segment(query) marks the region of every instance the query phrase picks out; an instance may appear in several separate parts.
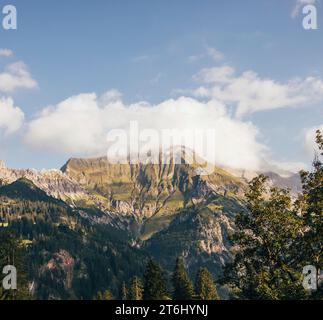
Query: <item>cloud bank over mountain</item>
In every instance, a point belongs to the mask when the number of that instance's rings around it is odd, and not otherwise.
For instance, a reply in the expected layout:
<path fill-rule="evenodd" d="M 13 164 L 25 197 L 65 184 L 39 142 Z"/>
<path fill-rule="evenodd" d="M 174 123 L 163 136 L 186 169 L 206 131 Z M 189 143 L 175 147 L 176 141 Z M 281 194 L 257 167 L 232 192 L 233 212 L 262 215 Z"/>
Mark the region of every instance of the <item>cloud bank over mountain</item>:
<path fill-rule="evenodd" d="M 93 93 L 76 95 L 54 106 L 46 108 L 39 117 L 29 123 L 26 140 L 29 145 L 40 148 L 47 148 L 51 151 L 76 154 L 106 154 L 108 148 L 107 135 L 110 129 L 123 129 L 128 131 L 130 121 L 137 121 L 141 130 L 154 129 L 160 136 L 162 130 L 173 129 L 189 134 L 193 130 L 205 132 L 209 129 L 214 129 L 214 134 L 205 139 L 213 139 L 210 143 L 217 150 L 215 161 L 220 164 L 234 167 L 254 169 L 261 167 L 261 158 L 266 148 L 257 141 L 259 133 L 257 128 L 251 123 L 241 121 L 230 116 L 224 105 L 215 100 L 211 100 L 205 103 L 189 97 L 180 97 L 176 99 L 170 99 L 156 105 L 152 105 L 147 102 L 140 102 L 128 105 L 124 104 L 120 98 L 107 101 L 106 98 L 112 94 L 108 91 L 103 97 L 106 103 L 102 104 L 102 98 Z M 186 138 L 182 140 L 187 147 L 194 148 L 194 142 Z"/>
<path fill-rule="evenodd" d="M 208 130 L 213 130 L 212 134 L 204 137 L 204 145 L 200 150 L 216 150 L 210 154 L 206 151 L 200 155 L 214 164 L 235 168 L 253 170 L 265 170 L 279 167 L 288 170 L 297 171 L 304 164 L 291 161 L 283 163 L 274 158 L 261 133 L 261 129 L 246 118 L 248 114 L 282 108 L 304 107 L 323 101 L 323 80 L 317 76 L 309 76 L 301 78 L 294 78 L 284 82 L 262 77 L 250 69 L 238 74 L 234 67 L 224 61 L 222 65 L 202 69 L 192 78 L 200 85 L 195 88 L 183 90 L 180 96 L 154 104 L 147 101 L 140 101 L 132 103 L 125 103 L 120 92 L 114 89 L 99 95 L 95 93 L 81 93 L 70 97 L 56 104 L 45 107 L 30 120 L 24 122 L 25 117 L 23 111 L 15 105 L 12 96 L 0 96 L 0 128 L 5 135 L 11 134 L 24 127 L 23 141 L 31 149 L 47 151 L 66 156 L 90 156 L 105 155 L 111 145 L 106 138 L 111 130 L 122 130 L 129 134 L 130 123 L 136 121 L 141 131 L 153 129 L 158 136 L 162 136 L 162 130 L 179 130 L 183 139 L 180 144 L 196 150 L 196 140 L 192 139 L 191 133 L 200 132 L 206 135 Z M 0 93 L 11 94 L 20 89 L 33 89 L 39 87 L 23 62 L 18 61 L 5 66 L 4 72 L 0 74 Z M 208 48 L 207 54 L 212 56 L 215 64 L 225 60 L 225 56 L 216 48 Z M 313 135 L 311 129 L 306 134 L 304 139 L 308 149 Z M 8 49 L 2 49 L 3 56 L 8 57 L 14 54 Z M 168 147 L 163 141 L 159 141 L 163 147 Z M 155 145 L 157 150 L 161 145 Z"/>

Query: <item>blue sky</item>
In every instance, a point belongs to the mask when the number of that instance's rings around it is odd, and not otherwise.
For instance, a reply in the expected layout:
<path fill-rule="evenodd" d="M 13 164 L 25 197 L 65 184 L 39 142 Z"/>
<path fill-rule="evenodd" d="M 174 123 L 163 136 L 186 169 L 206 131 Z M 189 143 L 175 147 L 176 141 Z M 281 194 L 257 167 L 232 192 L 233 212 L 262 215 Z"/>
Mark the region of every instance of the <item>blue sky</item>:
<path fill-rule="evenodd" d="M 0 158 L 4 159 L 10 167 L 32 167 L 41 168 L 60 167 L 71 156 L 90 156 L 92 151 L 69 149 L 67 145 L 61 150 L 57 147 L 47 147 L 57 138 L 57 145 L 61 145 L 60 136 L 54 133 L 47 139 L 36 136 L 42 133 L 33 121 L 39 119 L 39 124 L 53 131 L 61 130 L 48 122 L 44 122 L 41 113 L 48 105 L 53 106 L 53 117 L 58 104 L 68 98 L 83 93 L 95 93 L 99 96 L 108 90 L 115 89 L 122 93 L 122 101 L 125 107 L 142 100 L 147 101 L 153 107 L 172 98 L 176 100 L 180 96 L 190 97 L 205 102 L 211 99 L 221 100 L 227 107 L 227 117 L 232 118 L 240 98 L 232 101 L 222 92 L 221 97 L 212 93 L 196 96 L 195 89 L 202 86 L 215 86 L 203 78 L 200 82 L 196 80 L 202 69 L 229 67 L 235 70 L 230 81 L 235 85 L 247 70 L 254 72 L 260 82 L 267 80 L 287 86 L 296 79 L 300 79 L 297 85 L 305 97 L 301 103 L 291 102 L 278 108 L 245 112 L 239 123 L 248 123 L 258 129 L 256 141 L 268 149 L 266 154 L 278 162 L 309 162 L 312 156 L 305 147 L 304 135 L 312 128 L 323 125 L 323 98 L 313 99 L 323 78 L 323 32 L 321 26 L 323 22 L 323 4 L 317 3 L 319 29 L 305 31 L 302 26 L 302 13 L 295 17 L 290 16 L 298 0 L 227 0 L 209 1 L 175 0 L 135 1 L 71 0 L 43 1 L 39 0 L 17 1 L 0 1 L 0 6 L 10 3 L 16 6 L 18 13 L 18 31 L 6 31 L 0 28 L 0 48 L 8 48 L 14 53 L 10 56 L 0 56 L 0 75 L 8 65 L 22 60 L 31 78 L 38 84 L 29 88 L 21 86 L 12 91 L 0 92 L 0 97 L 13 99 L 14 103 L 24 114 L 24 120 L 20 128 L 9 134 L 5 132 L 5 125 L 0 126 Z M 301 85 L 310 77 L 314 77 L 316 82 L 307 86 Z M 215 58 L 211 52 L 220 53 L 221 57 Z M 74 125 L 71 116 L 70 127 Z M 306 91 L 315 90 L 307 95 Z"/>

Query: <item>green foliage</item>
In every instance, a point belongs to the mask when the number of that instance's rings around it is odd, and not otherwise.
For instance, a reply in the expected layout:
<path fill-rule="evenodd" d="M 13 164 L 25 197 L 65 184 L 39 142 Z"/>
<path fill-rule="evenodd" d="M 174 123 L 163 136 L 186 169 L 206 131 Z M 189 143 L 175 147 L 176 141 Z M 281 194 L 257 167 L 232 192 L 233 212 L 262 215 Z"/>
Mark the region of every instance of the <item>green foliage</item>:
<path fill-rule="evenodd" d="M 25 268 L 26 263 L 25 258 L 25 251 L 18 239 L 14 235 L 12 232 L 4 231 L 0 229 L 0 274 L 2 274 L 2 270 L 4 266 L 9 265 L 14 266 L 17 270 L 17 290 L 4 290 L 2 286 L 2 280 L 0 276 L 0 300 L 23 300 L 30 299 L 28 288 L 27 274 Z"/>
<path fill-rule="evenodd" d="M 128 300 L 128 289 L 126 285 L 125 280 L 122 284 L 121 296 L 121 300 Z"/>
<path fill-rule="evenodd" d="M 200 266 L 204 266 L 211 270 L 213 275 L 217 277 L 221 274 L 223 263 L 216 252 L 210 254 L 206 253 L 201 250 L 201 243 L 205 238 L 205 230 L 209 230 L 210 226 L 218 224 L 219 220 L 219 214 L 227 214 L 222 212 L 220 213 L 214 212 L 207 208 L 195 208 L 189 207 L 178 212 L 168 228 L 161 231 L 145 242 L 145 248 L 148 252 L 168 270 L 172 270 L 176 262 L 176 258 L 183 255 L 186 252 L 190 252 L 190 256 L 194 258 L 194 263 L 191 263 L 188 271 L 190 275 L 196 274 Z M 230 212 L 234 213 L 245 209 L 236 203 L 236 208 Z M 220 240 L 215 237 L 211 240 L 216 242 Z M 224 244 L 229 246 L 228 241 Z M 227 257 L 223 255 L 226 262 Z M 226 241 L 225 237 L 223 240 Z"/>
<path fill-rule="evenodd" d="M 163 300 L 168 299 L 166 282 L 164 275 L 164 271 L 157 263 L 150 259 L 147 265 L 146 270 L 144 276 L 144 300 Z"/>
<path fill-rule="evenodd" d="M 323 155 L 323 140 L 322 133 L 318 130 L 316 133 L 316 140 L 319 152 L 316 156 L 313 162 L 313 170 L 310 172 L 302 171 L 301 174 L 303 192 L 299 199 L 298 205 L 301 213 L 304 219 L 305 225 L 304 235 L 299 247 L 303 254 L 301 259 L 307 264 L 314 265 L 320 271 L 323 267 L 323 164 L 321 158 Z M 323 289 L 321 285 L 318 291 L 313 293 L 312 298 L 323 299 Z"/>
<path fill-rule="evenodd" d="M 233 240 L 238 249 L 234 262 L 226 267 L 225 282 L 231 286 L 235 297 L 249 299 L 291 299 L 322 298 L 322 288 L 312 294 L 305 292 L 302 286 L 302 277 L 301 273 L 304 266 L 313 264 L 319 271 L 323 266 L 323 164 L 319 157 L 323 155 L 323 138 L 321 132 L 317 131 L 316 141 L 321 154 L 315 157 L 312 172 L 300 172 L 303 190 L 294 204 L 288 191 L 274 188 L 268 191 L 266 184 L 266 177 L 261 175 L 250 182 L 249 190 L 246 195 L 248 207 L 248 213 L 240 214 L 236 220 L 237 231 L 234 236 Z"/>
<path fill-rule="evenodd" d="M 210 272 L 209 272 L 207 268 L 200 268 L 197 275 L 196 282 L 195 287 L 196 285 L 196 292 L 198 296 L 199 299 L 204 300 L 219 300 L 219 296 L 212 276 Z"/>
<path fill-rule="evenodd" d="M 92 221 L 103 215 L 102 211 L 83 209 L 71 208 L 63 202 L 44 195 L 40 190 L 27 180 L 0 188 L 1 193 L 0 200 L 0 223 L 5 222 L 6 228 L 0 226 L 0 230 L 6 230 L 11 233 L 15 232 L 20 242 L 28 245 L 25 249 L 26 255 L 24 266 L 29 282 L 34 284 L 34 299 L 92 299 L 99 291 L 103 292 L 109 288 L 116 297 L 119 293 L 119 289 L 124 281 L 128 281 L 133 276 L 142 272 L 147 255 L 142 251 L 130 246 L 127 234 L 121 230 L 108 225 L 96 223 Z M 0 248 L 5 241 L 1 239 Z"/>
<path fill-rule="evenodd" d="M 100 291 L 99 291 L 96 297 L 96 300 L 114 300 L 114 297 L 111 291 L 110 290 L 106 290 L 102 292 Z"/>
<path fill-rule="evenodd" d="M 132 300 L 143 300 L 143 285 L 141 280 L 139 277 L 135 276 L 132 280 L 131 282 L 129 295 L 129 299 Z"/>
<path fill-rule="evenodd" d="M 177 258 L 176 264 L 172 279 L 174 291 L 173 292 L 173 299 L 176 300 L 192 300 L 194 295 L 194 290 L 193 285 L 185 269 L 183 261 L 181 258 Z"/>
<path fill-rule="evenodd" d="M 49 196 L 43 191 L 38 188 L 29 180 L 25 178 L 21 178 L 11 184 L 0 187 L 0 196 L 4 196 L 9 197 L 12 199 L 16 199 L 21 201 L 25 200 L 34 201 L 45 201 L 53 203 L 58 203 L 62 204 L 63 202 Z"/>
<path fill-rule="evenodd" d="M 27 179 L 21 179 L 9 185 L 0 187 L 0 272 L 3 265 L 14 264 L 18 270 L 18 291 L 6 292 L 0 287 L 0 299 L 28 299 L 28 281 L 33 284 L 35 299 L 88 299 L 111 300 L 115 297 L 134 300 L 160 300 L 169 299 L 166 280 L 177 256 L 181 256 L 185 251 L 195 258 L 194 264 L 190 266 L 190 274 L 195 273 L 199 267 L 195 286 L 197 298 L 204 300 L 220 299 L 210 269 L 217 277 L 223 263 L 216 253 L 200 253 L 201 231 L 217 221 L 218 215 L 223 214 L 230 218 L 236 215 L 236 229 L 232 239 L 235 254 L 233 262 L 226 267 L 223 283 L 229 286 L 232 298 L 247 299 L 323 299 L 322 286 L 317 292 L 307 293 L 302 286 L 302 269 L 306 264 L 315 265 L 319 271 L 323 265 L 323 166 L 321 158 L 323 154 L 323 135 L 318 130 L 316 139 L 320 152 L 314 159 L 312 172 L 301 171 L 303 191 L 294 203 L 288 190 L 268 187 L 266 177 L 261 175 L 251 181 L 246 196 L 246 209 L 238 198 L 209 194 L 201 205 L 192 205 L 191 197 L 196 183 L 201 183 L 184 171 L 178 171 L 174 176 L 180 200 L 175 193 L 169 199 L 165 187 L 159 197 L 170 205 L 171 198 L 176 205 L 172 210 L 165 206 L 145 224 L 145 245 L 138 249 L 129 243 L 133 240 L 126 231 L 97 221 L 106 215 L 96 208 L 72 208 L 62 201 L 50 197 Z M 177 259 L 172 279 L 173 299 L 187 300 L 196 298 L 192 283 L 181 259 Z M 147 171 L 139 174 L 140 188 L 133 194 L 140 210 L 154 199 L 153 193 L 147 195 L 156 171 Z M 141 275 L 149 253 L 169 272 L 165 271 L 152 259 L 147 263 L 143 283 L 136 275 Z M 121 190 L 125 185 L 119 181 L 119 192 L 127 196 L 130 189 Z M 177 206 L 177 201 L 184 202 L 186 206 L 171 214 Z M 128 279 L 133 279 L 127 289 Z"/>
<path fill-rule="evenodd" d="M 297 267 L 297 262 L 294 258 L 297 253 L 295 245 L 301 236 L 302 226 L 302 220 L 297 214 L 293 207 L 289 191 L 273 188 L 268 191 L 266 183 L 267 178 L 261 174 L 250 182 L 249 190 L 246 194 L 248 212 L 238 215 L 236 221 L 237 230 L 233 237 L 233 241 L 238 249 L 234 262 L 226 267 L 226 280 L 232 288 L 237 297 L 245 299 L 298 299 L 304 294 L 301 282 L 301 274 Z"/>

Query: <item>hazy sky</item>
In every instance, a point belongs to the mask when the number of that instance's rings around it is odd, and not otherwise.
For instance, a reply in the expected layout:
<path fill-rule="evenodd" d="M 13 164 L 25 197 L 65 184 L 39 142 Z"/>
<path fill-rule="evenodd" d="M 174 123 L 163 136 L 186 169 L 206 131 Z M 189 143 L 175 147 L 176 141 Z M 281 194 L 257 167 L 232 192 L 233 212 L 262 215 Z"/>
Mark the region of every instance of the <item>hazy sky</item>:
<path fill-rule="evenodd" d="M 313 155 L 311 133 L 315 128 L 323 126 L 323 4 L 313 0 L 206 0 L 201 1 L 185 0 L 114 0 L 71 0 L 67 1 L 11 0 L 0 2 L 0 7 L 9 3 L 16 6 L 18 14 L 18 30 L 7 31 L 0 29 L 0 157 L 11 167 L 49 168 L 62 166 L 69 157 L 105 154 L 107 132 L 114 128 L 126 128 L 129 121 L 137 120 L 142 128 L 216 128 L 217 147 L 219 151 L 218 163 L 257 169 L 264 161 L 294 170 L 303 163 L 309 164 Z M 305 2 L 316 3 L 319 30 L 304 30 L 302 26 L 302 7 Z"/>

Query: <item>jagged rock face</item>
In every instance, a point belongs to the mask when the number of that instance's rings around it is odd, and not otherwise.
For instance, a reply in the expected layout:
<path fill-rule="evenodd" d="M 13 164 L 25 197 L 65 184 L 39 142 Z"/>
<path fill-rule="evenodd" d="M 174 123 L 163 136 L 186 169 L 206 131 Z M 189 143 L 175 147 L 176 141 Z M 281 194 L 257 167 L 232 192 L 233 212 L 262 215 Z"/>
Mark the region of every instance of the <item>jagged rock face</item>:
<path fill-rule="evenodd" d="M 58 199 L 71 202 L 82 199 L 86 198 L 90 195 L 76 182 L 66 175 L 59 170 L 47 170 L 39 171 L 32 169 L 9 169 L 0 167 L 0 181 L 2 181 L 2 184 L 9 184 L 21 178 L 25 178 L 33 182 L 36 186 L 44 191 L 49 195 Z"/>
<path fill-rule="evenodd" d="M 70 159 L 62 169 L 63 172 L 71 178 L 79 183 L 85 188 L 99 193 L 110 201 L 111 210 L 126 212 L 140 219 L 145 218 L 149 218 L 159 213 L 175 211 L 184 207 L 188 204 L 206 201 L 209 195 L 215 193 L 226 194 L 231 193 L 237 196 L 243 194 L 244 183 L 238 179 L 221 169 L 214 167 L 214 171 L 209 176 L 200 176 L 196 174 L 195 166 L 184 163 L 180 164 L 176 164 L 172 161 L 168 164 L 112 164 L 108 162 L 107 158 L 98 158 L 94 159 Z"/>
<path fill-rule="evenodd" d="M 283 177 L 273 172 L 268 172 L 264 174 L 269 178 L 269 184 L 276 187 L 281 188 L 286 188 L 290 189 L 292 194 L 296 195 L 302 191 L 302 186 L 300 176 L 299 174 L 294 174 L 287 177 Z"/>
<path fill-rule="evenodd" d="M 207 266 L 215 276 L 220 276 L 224 265 L 232 259 L 229 235 L 234 229 L 234 219 L 237 213 L 246 210 L 244 206 L 243 195 L 247 185 L 244 177 L 238 178 L 224 170 L 216 167 L 209 175 L 198 175 L 195 164 L 184 163 L 176 164 L 171 161 L 167 164 L 110 164 L 106 158 L 94 159 L 70 159 L 61 170 L 40 171 L 27 169 L 23 170 L 6 169 L 3 165 L 0 169 L 0 183 L 8 184 L 23 178 L 27 179 L 44 192 L 34 191 L 37 202 L 42 200 L 44 207 L 54 200 L 60 209 L 57 216 L 43 210 L 38 211 L 30 217 L 36 221 L 39 211 L 45 213 L 44 222 L 52 221 L 54 227 L 59 226 L 56 235 L 50 232 L 47 237 L 47 241 L 53 241 L 49 247 L 54 249 L 50 252 L 35 251 L 36 257 L 43 254 L 39 271 L 40 278 L 33 282 L 33 290 L 41 292 L 50 288 L 50 284 L 41 289 L 42 279 L 56 278 L 54 282 L 73 295 L 73 280 L 85 277 L 92 271 L 91 259 L 95 250 L 98 259 L 102 258 L 107 250 L 106 260 L 101 261 L 105 272 L 111 256 L 123 251 L 120 261 L 125 264 L 129 259 L 128 254 L 134 250 L 137 260 L 130 263 L 127 268 L 136 263 L 142 262 L 142 253 L 155 257 L 169 271 L 173 270 L 176 258 L 181 255 L 193 278 L 200 266 Z M 60 294 L 52 288 L 49 292 L 49 298 L 59 298 Z M 39 240 L 43 241 L 44 229 L 36 238 L 35 246 Z M 8 186 L 0 188 L 10 196 Z M 26 191 L 30 201 L 34 201 L 30 191 Z M 45 194 L 63 200 L 47 199 Z M 64 240 L 63 245 L 54 247 L 60 240 Z M 15 212 L 16 210 L 6 208 L 3 212 Z M 278 177 L 271 176 L 271 181 L 279 181 Z M 126 242 L 117 248 L 121 238 Z M 13 207 L 12 200 L 4 204 Z M 23 179 L 27 187 L 33 187 Z M 66 231 L 69 236 L 62 238 Z M 25 189 L 19 188 L 21 194 Z M 64 202 L 74 206 L 72 208 Z M 99 241 L 96 234 L 100 234 Z M 62 226 L 68 227 L 67 231 Z M 29 235 L 29 230 L 24 233 Z M 28 209 L 26 214 L 32 210 Z"/>
<path fill-rule="evenodd" d="M 200 175 L 196 170 L 198 166 L 195 162 L 186 163 L 184 158 L 180 159 L 180 164 L 174 163 L 174 159 L 170 158 L 168 164 L 144 164 L 140 163 L 132 164 L 109 163 L 106 157 L 89 159 L 71 159 L 59 170 L 47 170 L 39 171 L 31 169 L 6 169 L 3 164 L 0 168 L 0 184 L 8 184 L 21 178 L 25 178 L 31 181 L 50 196 L 64 201 L 75 207 L 94 207 L 106 213 L 102 222 L 117 225 L 134 233 L 134 237 L 143 240 L 147 240 L 154 234 L 167 227 L 175 214 L 184 208 L 205 205 L 212 210 L 217 209 L 218 204 L 212 203 L 215 196 L 221 196 L 225 199 L 232 199 L 232 201 L 226 201 L 225 205 L 230 211 L 235 205 L 230 202 L 241 202 L 247 186 L 246 181 L 243 177 L 239 178 L 216 166 L 206 175 Z M 283 183 L 279 176 L 270 175 L 272 183 Z"/>
<path fill-rule="evenodd" d="M 175 263 L 176 257 L 182 256 L 187 267 L 192 275 L 195 275 L 197 270 L 200 265 L 208 265 L 214 274 L 220 275 L 225 264 L 233 258 L 230 251 L 231 244 L 227 237 L 233 231 L 234 225 L 232 216 L 245 209 L 237 204 L 230 214 L 221 209 L 214 211 L 204 207 L 196 210 L 188 210 L 184 211 L 173 220 L 168 228 L 154 235 L 145 242 L 145 249 L 158 259 L 169 270 Z"/>
<path fill-rule="evenodd" d="M 115 217 L 122 218 L 122 223 L 130 229 L 134 238 L 140 241 L 146 241 L 155 234 L 168 227 L 177 214 L 186 208 L 206 206 L 211 210 L 217 210 L 222 204 L 215 199 L 232 199 L 233 203 L 241 201 L 246 185 L 246 183 L 216 166 L 208 175 L 199 175 L 196 170 L 197 166 L 194 162 L 185 163 L 185 159 L 180 159 L 180 165 L 171 158 L 167 164 L 144 164 L 140 163 L 132 164 L 112 164 L 104 157 L 91 159 L 70 159 L 61 170 L 73 180 L 78 182 L 83 187 L 91 193 L 97 193 L 106 200 L 102 210 Z M 228 201 L 224 204 L 230 211 L 236 205 Z M 215 248 L 206 240 L 200 245 Z"/>
<path fill-rule="evenodd" d="M 208 176 L 200 176 L 196 174 L 194 165 L 184 164 L 174 164 L 174 160 L 167 164 L 109 164 L 106 158 L 98 158 L 94 159 L 70 159 L 61 170 L 47 170 L 39 171 L 31 169 L 0 169 L 0 180 L 4 184 L 9 184 L 21 178 L 25 178 L 31 181 L 39 188 L 51 196 L 64 201 L 77 207 L 91 206 L 105 212 L 104 223 L 117 224 L 120 228 L 131 229 L 135 236 L 139 236 L 143 240 L 148 238 L 153 234 L 166 227 L 173 218 L 168 217 L 187 206 L 194 205 L 200 205 L 209 201 L 211 195 L 216 194 L 237 196 L 241 194 L 244 186 L 239 180 L 219 168 L 215 168 L 213 173 Z M 144 229 L 144 224 L 149 220 L 150 226 Z M 150 220 L 156 216 L 160 221 Z"/>
<path fill-rule="evenodd" d="M 56 269 L 60 269 L 65 278 L 61 279 L 61 280 L 66 290 L 69 290 L 72 286 L 73 274 L 74 260 L 70 253 L 65 250 L 60 250 L 60 251 L 54 254 L 53 256 L 43 268 L 42 267 L 43 271 L 52 271 Z"/>
<path fill-rule="evenodd" d="M 234 169 L 230 168 L 226 168 L 226 170 L 235 176 L 246 182 L 251 180 L 260 174 L 264 174 L 268 179 L 268 187 L 276 187 L 290 190 L 292 195 L 295 196 L 302 191 L 302 186 L 300 176 L 298 173 L 296 173 L 285 171 L 279 174 L 275 172 L 271 171 L 255 171 Z"/>

